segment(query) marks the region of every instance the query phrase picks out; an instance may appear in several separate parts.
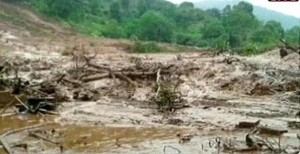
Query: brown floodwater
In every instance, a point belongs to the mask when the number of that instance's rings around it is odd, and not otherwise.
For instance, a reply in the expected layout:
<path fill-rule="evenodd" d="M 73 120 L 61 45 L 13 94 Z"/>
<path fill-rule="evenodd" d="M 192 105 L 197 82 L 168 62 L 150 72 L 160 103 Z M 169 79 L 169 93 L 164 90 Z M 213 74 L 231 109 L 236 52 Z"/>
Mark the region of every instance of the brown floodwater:
<path fill-rule="evenodd" d="M 166 140 L 176 138 L 176 133 L 179 132 L 184 131 L 184 129 L 168 128 L 159 128 L 155 127 L 151 128 L 137 127 L 121 127 L 97 126 L 93 127 L 89 126 L 69 125 L 64 126 L 59 124 L 48 124 L 45 126 L 41 127 L 31 130 L 41 130 L 48 131 L 55 130 L 56 134 L 52 136 L 62 144 L 64 151 L 69 151 L 81 153 L 98 153 L 110 151 L 113 148 L 119 148 L 125 145 L 132 145 L 147 141 L 156 140 Z M 27 116 L 13 115 L 15 116 L 0 117 L 0 133 L 2 134 L 8 131 L 15 130 L 26 127 L 44 123 L 53 121 L 54 117 L 46 117 L 32 116 L 25 115 Z M 35 145 L 30 143 L 34 143 L 35 139 L 26 135 L 26 131 L 22 131 L 5 137 L 7 141 L 23 143 L 25 140 L 31 150 L 33 150 L 29 152 L 37 153 L 49 150 L 58 152 L 60 145 L 53 145 L 46 143 L 43 149 L 36 147 L 30 147 Z M 16 148 L 17 152 L 22 153 L 22 150 Z M 0 153 L 5 153 L 1 147 L 0 149 Z M 15 143 L 9 143 L 12 144 L 17 144 Z"/>
<path fill-rule="evenodd" d="M 28 131 L 24 131 L 12 134 L 5 137 L 5 140 L 11 145 L 19 143 L 26 143 L 28 146 L 28 152 L 21 148 L 12 148 L 15 153 L 60 153 L 61 147 L 63 147 L 64 153 L 164 153 L 164 149 L 166 148 L 167 153 L 178 153 L 177 149 L 184 153 L 218 153 L 216 146 L 215 140 L 218 136 L 223 139 L 244 140 L 245 132 L 237 132 L 213 131 L 197 130 L 190 128 L 185 128 L 161 126 L 152 127 L 122 126 L 100 126 L 63 125 L 52 123 L 29 131 L 37 130 L 47 132 L 54 132 L 49 135 L 45 135 L 50 139 L 61 143 L 57 145 L 28 136 Z M 0 117 L 0 133 L 2 134 L 8 131 L 15 130 L 22 128 L 39 124 L 53 122 L 55 117 L 51 116 L 21 115 L 14 115 L 12 116 Z M 298 142 L 294 135 L 300 131 L 296 130 L 283 136 L 282 141 L 290 145 L 297 146 Z M 190 142 L 184 144 L 178 143 L 179 139 L 175 136 L 178 132 L 186 134 L 189 133 L 194 133 L 195 135 Z M 0 147 L 0 154 L 5 153 L 4 149 Z M 266 153 L 264 152 L 255 152 L 255 154 Z"/>
<path fill-rule="evenodd" d="M 24 127 L 37 124 L 43 121 L 37 116 L 33 115 L 12 115 L 14 116 L 10 116 L 0 117 L 0 134 L 2 134 L 7 131 L 12 130 L 18 129 Z"/>

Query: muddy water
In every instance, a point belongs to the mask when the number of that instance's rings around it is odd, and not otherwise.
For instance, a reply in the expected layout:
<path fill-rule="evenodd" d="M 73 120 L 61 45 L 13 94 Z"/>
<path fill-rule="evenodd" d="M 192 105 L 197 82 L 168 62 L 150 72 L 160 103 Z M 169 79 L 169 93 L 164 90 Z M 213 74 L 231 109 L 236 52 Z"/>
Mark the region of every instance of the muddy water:
<path fill-rule="evenodd" d="M 41 131 L 46 132 L 45 136 L 53 141 L 57 141 L 61 144 L 57 145 L 28 136 L 28 131 L 23 131 L 6 136 L 5 139 L 10 145 L 21 143 L 26 143 L 28 146 L 27 152 L 22 148 L 12 148 L 15 153 L 60 153 L 61 149 L 65 153 L 147 153 L 178 153 L 179 150 L 182 153 L 227 153 L 222 151 L 222 148 L 218 148 L 216 138 L 220 137 L 222 144 L 226 141 L 230 140 L 243 148 L 247 148 L 244 141 L 247 131 L 234 131 L 210 130 L 201 130 L 190 128 L 161 126 L 151 127 L 131 126 L 126 128 L 124 125 L 106 126 L 89 126 L 71 125 L 49 124 L 48 125 L 34 129 L 29 130 L 32 131 Z M 43 123 L 53 122 L 56 117 L 47 116 L 43 117 L 42 116 L 14 115 L 14 116 L 0 117 L 0 133 L 2 134 L 10 130 L 14 130 Z M 300 144 L 296 137 L 296 133 L 299 133 L 299 130 L 291 130 L 288 134 L 284 134 L 281 139 L 282 145 L 288 145 L 296 147 Z M 179 143 L 179 139 L 176 135 L 179 133 L 184 134 L 192 134 L 193 138 L 188 143 Z M 272 140 L 277 140 L 279 137 L 263 136 Z M 0 147 L 0 154 L 5 153 L 5 151 Z M 267 153 L 269 152 L 256 152 L 254 154 Z M 253 151 L 248 153 L 254 153 Z"/>
<path fill-rule="evenodd" d="M 173 129 L 169 129 L 147 128 L 129 128 L 119 127 L 121 128 L 113 127 L 105 127 L 95 128 L 87 127 L 69 126 L 66 130 L 66 134 L 65 139 L 67 139 L 63 141 L 67 149 L 73 149 L 70 151 L 83 152 L 106 152 L 110 151 L 119 147 L 127 146 L 134 147 L 135 144 L 142 142 L 154 140 L 158 139 L 161 140 L 166 140 L 176 136 L 174 135 L 180 130 Z"/>
<path fill-rule="evenodd" d="M 12 130 L 18 129 L 24 127 L 37 124 L 40 122 L 42 122 L 39 117 L 35 116 L 23 115 L 25 116 L 19 115 L 17 116 L 12 116 L 0 117 L 0 134 L 2 134 L 7 131 Z"/>
<path fill-rule="evenodd" d="M 27 151 L 21 148 L 13 148 L 14 153 L 60 153 L 61 149 L 65 153 L 173 153 L 171 154 L 180 152 L 183 153 L 224 153 L 217 147 L 216 138 L 220 137 L 221 141 L 230 140 L 237 142 L 237 144 L 244 141 L 245 133 L 247 132 L 240 131 L 242 132 L 207 131 L 183 128 L 169 127 L 164 126 L 160 127 L 147 128 L 143 127 L 125 127 L 89 126 L 89 127 L 74 125 L 68 125 L 50 124 L 43 127 L 38 128 L 34 130 L 49 132 L 54 131 L 47 137 L 61 143 L 63 149 L 60 148 L 60 145 L 56 145 L 28 136 L 28 132 L 25 131 L 6 136 L 5 138 L 8 143 L 12 145 L 18 143 L 27 143 L 28 147 Z M 52 121 L 53 117 L 23 116 L 0 117 L 0 130 L 1 134 L 7 131 Z M 294 136 L 294 132 L 283 136 L 281 141 L 297 147 L 297 140 Z M 194 137 L 188 143 L 179 143 L 179 138 L 175 136 L 177 133 L 188 134 L 193 134 Z M 268 152 L 252 152 L 251 153 L 259 154 Z M 0 149 L 0 154 L 5 153 L 1 147 Z"/>
<path fill-rule="evenodd" d="M 41 130 L 49 132 L 54 130 L 56 132 L 49 137 L 60 142 L 63 147 L 63 150 L 67 153 L 93 153 L 112 152 L 113 149 L 132 148 L 137 148 L 139 143 L 150 141 L 159 140 L 161 141 L 176 138 L 175 133 L 185 131 L 184 129 L 166 128 L 147 128 L 139 127 L 141 128 L 127 127 L 106 127 L 102 126 L 98 127 L 88 127 L 73 125 L 68 125 L 64 126 L 57 124 L 51 124 L 35 129 L 30 130 Z M 28 134 L 27 130 L 22 132 L 16 133 L 5 137 L 6 141 L 11 145 L 19 143 L 24 143 L 25 140 L 28 145 L 28 151 L 32 153 L 43 153 L 47 152 L 54 153 L 58 153 L 60 149 L 59 145 L 55 145 L 44 142 L 39 142 L 37 145 L 38 140 L 27 135 Z M 0 117 L 0 133 L 2 134 L 8 131 L 26 127 L 51 121 L 53 117 L 24 116 L 23 116 L 10 116 L 6 117 Z M 15 148 L 12 149 L 18 153 L 23 153 L 25 149 Z M 0 153 L 5 153 L 1 147 L 0 149 Z M 41 143 L 44 146 L 40 146 Z"/>

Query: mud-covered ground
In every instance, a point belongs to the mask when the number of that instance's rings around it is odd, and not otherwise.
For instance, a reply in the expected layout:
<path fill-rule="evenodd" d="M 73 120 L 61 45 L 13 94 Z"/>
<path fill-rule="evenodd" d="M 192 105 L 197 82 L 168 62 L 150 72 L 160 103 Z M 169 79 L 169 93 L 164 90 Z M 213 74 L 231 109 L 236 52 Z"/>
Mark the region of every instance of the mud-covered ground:
<path fill-rule="evenodd" d="M 197 52 L 183 52 L 150 54 L 131 54 L 133 42 L 121 40 L 98 39 L 66 33 L 58 32 L 55 25 L 50 25 L 53 31 L 36 33 L 27 29 L 16 28 L 10 22 L 1 22 L 0 41 L 0 65 L 9 68 L 2 77 L 5 81 L 0 90 L 11 91 L 9 81 L 16 77 L 16 69 L 19 78 L 24 82 L 28 81 L 30 85 L 39 85 L 23 89 L 27 96 L 39 96 L 39 92 L 48 93 L 50 88 L 59 99 L 58 115 L 27 115 L 17 114 L 12 106 L 2 114 L 0 121 L 0 133 L 39 124 L 46 124 L 39 127 L 13 133 L 6 135 L 5 139 L 16 153 L 87 153 L 228 153 L 232 152 L 241 153 L 246 151 L 245 136 L 251 131 L 251 127 L 244 129 L 236 127 L 241 122 L 253 123 L 260 120 L 259 127 L 288 132 L 278 135 L 268 131 L 259 133 L 261 137 L 269 141 L 274 146 L 273 150 L 284 149 L 288 153 L 299 151 L 300 139 L 296 138 L 300 131 L 299 127 L 300 97 L 299 93 L 300 83 L 300 55 L 294 52 L 281 59 L 278 48 L 261 55 L 244 57 L 230 54 L 218 54 L 200 49 L 186 48 Z M 161 112 L 152 99 L 157 91 L 157 82 L 159 74 L 159 82 L 172 85 L 181 99 L 180 103 L 181 107 L 170 111 Z M 38 132 L 60 143 L 55 144 L 28 136 L 29 132 Z M 0 107 L 3 108 L 14 97 L 1 91 Z M 271 153 L 267 148 L 252 150 L 247 153 Z M 167 51 L 177 51 L 178 46 L 162 45 Z M 18 146 L 22 143 L 26 143 L 26 148 Z M 0 152 L 4 154 L 4 149 L 0 146 Z M 187 136 L 191 137 L 187 141 L 183 140 Z"/>

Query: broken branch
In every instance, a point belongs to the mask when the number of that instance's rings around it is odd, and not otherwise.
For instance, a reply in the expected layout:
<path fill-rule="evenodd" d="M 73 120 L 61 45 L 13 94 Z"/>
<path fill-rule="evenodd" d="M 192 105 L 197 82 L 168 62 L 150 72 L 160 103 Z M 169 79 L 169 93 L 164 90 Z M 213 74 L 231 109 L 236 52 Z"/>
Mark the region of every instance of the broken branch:
<path fill-rule="evenodd" d="M 82 81 L 85 82 L 89 82 L 99 80 L 106 78 L 107 78 L 111 75 L 108 73 L 102 73 L 104 74 L 95 75 L 83 78 Z"/>
<path fill-rule="evenodd" d="M 12 154 L 13 153 L 9 145 L 4 138 L 0 138 L 0 141 L 3 146 L 3 147 L 8 154 Z"/>
<path fill-rule="evenodd" d="M 285 48 L 290 49 L 295 52 L 298 53 L 296 49 L 290 45 L 285 41 L 282 39 L 278 39 L 287 47 Z M 299 54 L 300 54 L 300 53 L 299 52 Z"/>
<path fill-rule="evenodd" d="M 58 144 L 56 145 L 61 144 L 57 141 L 54 141 L 47 138 L 41 135 L 36 133 L 30 132 L 29 135 L 33 137 L 47 141 L 54 144 Z"/>
<path fill-rule="evenodd" d="M 79 81 L 75 81 L 70 79 L 63 78 L 63 82 L 64 81 L 68 83 L 73 84 L 75 86 L 80 87 L 81 85 Z"/>
<path fill-rule="evenodd" d="M 164 146 L 164 150 L 163 148 L 164 153 L 166 153 L 166 149 L 169 148 L 170 148 L 177 151 L 178 154 L 182 153 L 181 152 L 180 150 L 172 146 Z"/>
<path fill-rule="evenodd" d="M 14 96 L 15 99 L 21 104 L 28 110 L 30 109 L 27 105 L 20 100 L 17 96 Z"/>
<path fill-rule="evenodd" d="M 2 138 L 8 135 L 24 131 L 37 128 L 42 127 L 46 125 L 50 124 L 52 123 L 42 123 L 44 124 L 32 125 L 34 126 L 24 127 L 19 129 L 13 130 L 8 131 L 1 135 L 0 138 Z"/>
<path fill-rule="evenodd" d="M 41 112 L 53 115 L 59 115 L 59 113 L 51 111 L 49 111 L 45 109 L 39 108 L 38 110 Z"/>
<path fill-rule="evenodd" d="M 157 98 L 159 94 L 161 88 L 160 81 L 160 75 L 161 69 L 158 69 L 157 74 L 156 85 L 157 83 L 157 91 L 155 95 L 155 98 Z"/>
<path fill-rule="evenodd" d="M 135 86 L 136 86 L 136 83 L 131 80 L 128 76 L 124 75 L 125 74 L 116 73 L 115 76 L 126 81 L 131 84 Z"/>
<path fill-rule="evenodd" d="M 97 69 L 105 70 L 109 71 L 112 69 L 108 68 L 110 67 L 97 65 L 87 62 L 87 65 L 91 67 L 93 67 Z"/>
<path fill-rule="evenodd" d="M 47 124 L 49 124 L 51 123 L 47 123 L 45 124 L 40 124 L 32 126 L 22 128 L 14 130 L 11 130 L 6 132 L 0 136 L 0 142 L 3 146 L 7 153 L 10 154 L 12 153 L 12 149 L 11 151 L 9 144 L 5 141 L 4 137 L 9 135 L 23 131 L 24 131 L 28 130 L 33 129 L 44 126 Z"/>

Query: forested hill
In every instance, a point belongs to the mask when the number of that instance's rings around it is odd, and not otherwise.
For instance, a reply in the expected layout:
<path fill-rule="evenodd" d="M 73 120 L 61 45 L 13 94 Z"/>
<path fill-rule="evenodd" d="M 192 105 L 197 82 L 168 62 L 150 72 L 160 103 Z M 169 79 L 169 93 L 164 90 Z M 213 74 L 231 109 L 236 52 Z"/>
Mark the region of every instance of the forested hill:
<path fill-rule="evenodd" d="M 296 18 L 296 17 L 284 14 L 274 11 L 258 6 L 253 5 L 253 13 L 259 20 L 267 22 L 268 21 L 273 20 L 277 21 L 281 23 L 284 29 L 288 29 L 292 28 L 292 27 L 300 24 L 299 21 L 300 19 Z M 230 6 L 236 5 L 242 0 L 234 0 L 218 1 L 204 0 L 206 1 L 202 1 L 195 3 L 195 6 L 202 9 L 206 10 L 207 9 L 216 8 L 221 10 L 228 5 L 232 5 Z"/>
<path fill-rule="evenodd" d="M 99 37 L 120 38 L 125 38 L 135 40 L 174 43 L 192 46 L 231 49 L 248 53 L 253 53 L 260 52 L 278 45 L 279 43 L 278 39 L 285 38 L 289 43 L 298 44 L 300 26 L 296 26 L 290 29 L 285 31 L 282 27 L 281 23 L 276 21 L 269 21 L 265 23 L 260 22 L 253 14 L 253 6 L 245 2 L 240 2 L 232 7 L 228 6 L 221 10 L 215 9 L 203 10 L 195 7 L 193 3 L 185 2 L 179 5 L 174 4 L 165 0 L 66 0 L 9 0 L 9 2 L 15 2 L 28 4 L 48 16 L 69 25 L 80 32 L 93 36 Z"/>
<path fill-rule="evenodd" d="M 292 16 L 287 15 L 274 11 L 272 11 L 262 7 L 254 7 L 254 13 L 257 17 L 259 19 L 264 21 L 275 20 L 281 22 L 282 25 L 284 29 L 289 29 L 293 27 L 293 26 L 300 25 L 300 19 Z"/>

